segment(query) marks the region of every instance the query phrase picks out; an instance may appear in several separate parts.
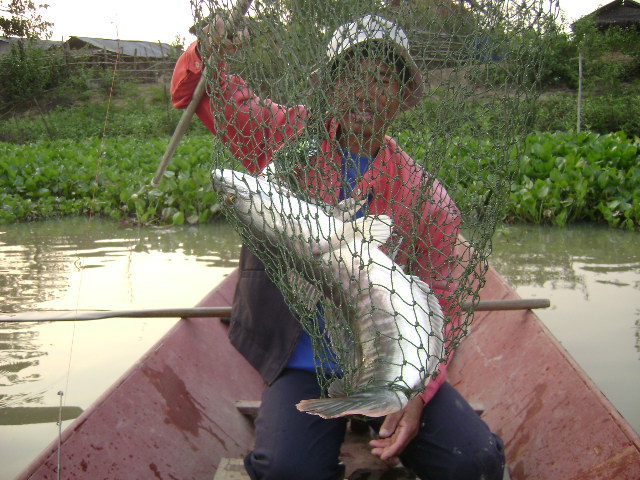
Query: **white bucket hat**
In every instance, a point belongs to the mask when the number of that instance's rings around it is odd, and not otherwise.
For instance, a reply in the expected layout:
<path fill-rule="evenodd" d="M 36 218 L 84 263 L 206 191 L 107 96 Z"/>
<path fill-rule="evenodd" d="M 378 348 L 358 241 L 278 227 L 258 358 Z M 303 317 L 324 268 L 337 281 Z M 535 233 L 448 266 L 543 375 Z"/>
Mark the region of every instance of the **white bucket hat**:
<path fill-rule="evenodd" d="M 387 42 L 403 59 L 409 71 L 409 80 L 405 87 L 404 103 L 401 109 L 406 110 L 413 108 L 421 99 L 424 93 L 423 77 L 418 67 L 409 52 L 409 44 L 407 35 L 398 25 L 378 16 L 367 15 L 344 25 L 335 30 L 327 47 L 327 65 L 353 47 L 366 42 L 375 41 Z"/>

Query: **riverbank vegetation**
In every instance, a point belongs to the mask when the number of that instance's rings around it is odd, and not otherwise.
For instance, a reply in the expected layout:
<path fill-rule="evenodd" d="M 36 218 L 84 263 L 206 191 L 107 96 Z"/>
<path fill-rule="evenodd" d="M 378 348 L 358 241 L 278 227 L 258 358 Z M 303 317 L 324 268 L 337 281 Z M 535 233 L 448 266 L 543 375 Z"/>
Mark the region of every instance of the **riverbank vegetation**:
<path fill-rule="evenodd" d="M 103 142 L 99 139 L 39 141 L 27 145 L 0 143 L 0 223 L 35 220 L 64 215 L 100 215 L 144 224 L 153 223 L 193 224 L 207 221 L 216 215 L 218 200 L 209 183 L 211 155 L 227 155 L 210 135 L 190 135 L 182 141 L 159 187 L 151 188 L 149 183 L 167 145 L 166 137 L 144 140 L 134 136 L 112 137 Z M 560 225 L 576 221 L 590 221 L 633 230 L 640 227 L 640 138 L 630 138 L 623 133 L 606 134 L 557 132 L 531 134 L 527 139 L 524 151 L 519 155 L 520 169 L 513 182 L 504 220 L 512 222 L 550 223 Z M 477 157 L 491 163 L 495 154 L 491 141 L 470 137 L 456 139 L 450 162 L 482 171 L 482 164 L 477 165 Z"/>
<path fill-rule="evenodd" d="M 208 181 L 211 155 L 227 155 L 199 121 L 194 121 L 180 145 L 159 188 L 148 186 L 181 114 L 171 106 L 166 77 L 151 85 L 122 80 L 108 71 L 65 71 L 63 65 L 30 46 L 0 59 L 0 223 L 35 220 L 65 215 L 103 215 L 129 222 L 191 224 L 209 221 L 217 214 L 217 199 Z M 504 219 L 509 222 L 549 223 L 559 225 L 579 221 L 589 221 L 632 230 L 640 229 L 640 33 L 612 28 L 602 35 L 592 25 L 584 24 L 571 33 L 560 33 L 552 47 L 550 60 L 542 73 L 543 94 L 523 150 L 516 154 L 520 168 L 513 180 Z M 495 154 L 490 138 L 476 138 L 471 128 L 450 138 L 454 163 L 482 171 L 477 159 L 491 163 Z M 581 52 L 584 61 L 582 132 L 576 132 L 577 58 Z M 487 122 L 486 115 L 469 116 Z M 412 121 L 401 128 L 416 128 Z M 447 184 L 446 172 L 440 174 Z"/>

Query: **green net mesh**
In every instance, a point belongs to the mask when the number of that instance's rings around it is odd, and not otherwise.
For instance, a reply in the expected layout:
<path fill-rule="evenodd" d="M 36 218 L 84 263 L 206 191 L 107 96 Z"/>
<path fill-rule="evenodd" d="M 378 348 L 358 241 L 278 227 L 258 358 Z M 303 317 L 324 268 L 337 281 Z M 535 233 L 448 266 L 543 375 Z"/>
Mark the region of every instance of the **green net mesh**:
<path fill-rule="evenodd" d="M 329 398 L 300 405 L 303 410 L 329 417 L 351 413 L 381 415 L 397 410 L 422 390 L 467 332 L 487 267 L 492 234 L 501 217 L 517 162 L 518 151 L 534 112 L 537 78 L 549 38 L 545 28 L 556 16 L 557 2 L 521 1 L 288 1 L 253 2 L 244 17 L 234 3 L 221 1 L 192 3 L 215 133 L 237 161 L 213 157 L 213 185 L 226 199 L 224 211 L 240 232 L 245 244 L 260 258 L 313 343 L 318 377 Z M 250 32 L 223 52 L 209 46 L 210 33 L 203 29 L 217 13 L 233 30 Z M 486 154 L 485 143 L 492 145 L 490 159 Z"/>

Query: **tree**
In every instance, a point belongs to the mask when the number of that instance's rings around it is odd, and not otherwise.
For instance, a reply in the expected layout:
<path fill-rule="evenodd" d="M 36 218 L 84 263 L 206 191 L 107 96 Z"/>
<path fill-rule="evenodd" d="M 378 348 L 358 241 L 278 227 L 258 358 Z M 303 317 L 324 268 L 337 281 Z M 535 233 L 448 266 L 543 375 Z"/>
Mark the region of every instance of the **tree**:
<path fill-rule="evenodd" d="M 38 11 L 40 9 L 45 9 L 49 6 L 45 4 L 36 5 L 33 0 L 0 0 L 0 35 L 5 36 L 13 36 L 33 38 L 50 37 L 50 30 L 52 23 L 44 21 Z"/>

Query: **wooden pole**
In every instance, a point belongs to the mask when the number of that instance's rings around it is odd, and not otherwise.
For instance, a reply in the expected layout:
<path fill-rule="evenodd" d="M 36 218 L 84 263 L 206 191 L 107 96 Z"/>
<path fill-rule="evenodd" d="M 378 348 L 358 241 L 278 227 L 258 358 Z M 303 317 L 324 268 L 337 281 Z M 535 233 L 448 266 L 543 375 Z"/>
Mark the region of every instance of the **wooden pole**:
<path fill-rule="evenodd" d="M 69 311 L 27 312 L 19 314 L 3 314 L 0 318 L 0 323 L 5 322 L 32 322 L 55 321 L 81 321 L 111 318 L 184 318 L 203 317 L 228 318 L 231 314 L 231 307 L 194 307 L 192 308 L 143 309 L 139 310 L 107 310 L 85 311 Z"/>
<path fill-rule="evenodd" d="M 190 104 L 184 111 L 175 130 L 159 165 L 151 182 L 152 186 L 157 187 L 160 183 L 169 163 L 189 125 L 198 106 L 204 94 L 206 87 L 206 81 L 203 73 L 194 91 Z"/>
<path fill-rule="evenodd" d="M 203 307 L 127 310 L 65 311 L 58 311 L 26 312 L 15 314 L 1 314 L 0 323 L 9 322 L 38 322 L 61 321 L 79 321 L 96 320 L 110 318 L 229 318 L 231 314 L 231 306 L 223 306 L 219 307 Z M 473 311 L 524 310 L 531 309 L 546 308 L 550 306 L 550 301 L 546 299 L 515 299 L 511 300 L 481 300 L 473 305 Z M 468 312 L 472 307 L 471 302 L 464 302 L 461 307 Z"/>
<path fill-rule="evenodd" d="M 206 81 L 203 68 L 201 77 L 193 93 L 191 102 L 183 113 L 162 159 L 151 182 L 152 186 L 157 187 L 160 183 L 168 165 L 190 123 L 197 108 L 204 95 L 206 88 Z M 244 15 L 251 4 L 251 0 L 237 0 L 229 18 L 226 28 L 228 31 L 236 29 L 240 20 Z"/>
<path fill-rule="evenodd" d="M 523 310 L 544 308 L 548 308 L 550 305 L 550 299 L 514 299 L 512 300 L 481 300 L 475 304 L 474 311 L 487 311 L 510 310 Z M 471 310 L 471 304 L 466 302 L 461 306 L 466 310 Z"/>
<path fill-rule="evenodd" d="M 581 127 L 582 105 L 582 98 L 583 94 L 582 90 L 583 74 L 583 59 L 582 54 L 580 51 L 578 61 L 579 59 L 579 76 L 578 91 L 577 114 L 577 122 L 576 127 L 577 133 L 581 133 Z"/>

